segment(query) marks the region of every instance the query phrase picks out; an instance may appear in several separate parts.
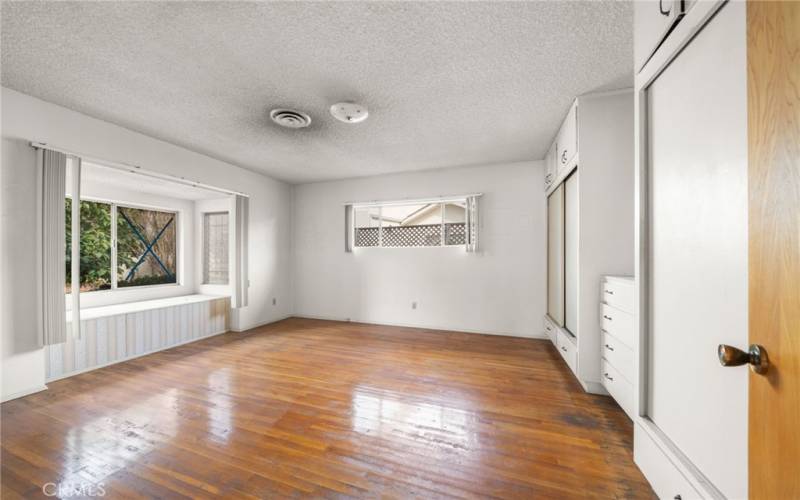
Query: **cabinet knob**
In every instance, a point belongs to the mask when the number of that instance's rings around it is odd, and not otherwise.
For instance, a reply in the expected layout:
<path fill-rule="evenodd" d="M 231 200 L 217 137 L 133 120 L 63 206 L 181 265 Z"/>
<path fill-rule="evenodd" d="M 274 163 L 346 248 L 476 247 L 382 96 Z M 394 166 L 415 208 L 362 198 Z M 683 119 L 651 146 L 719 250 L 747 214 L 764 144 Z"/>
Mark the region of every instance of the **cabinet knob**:
<path fill-rule="evenodd" d="M 567 160 L 566 155 L 567 150 L 565 150 L 562 152 L 561 159 L 562 164 L 565 164 Z"/>
<path fill-rule="evenodd" d="M 604 290 L 604 294 L 605 293 L 609 295 L 614 295 L 614 292 L 609 290 Z"/>
<path fill-rule="evenodd" d="M 561 345 L 561 350 L 565 352 L 567 352 L 567 351 L 566 347 L 562 346 Z"/>
<path fill-rule="evenodd" d="M 614 348 L 613 348 L 607 344 L 605 344 L 605 348 L 608 349 L 608 350 L 613 352 L 614 350 Z"/>
<path fill-rule="evenodd" d="M 603 315 L 603 318 L 607 320 L 612 321 L 612 317 L 606 316 L 608 315 Z"/>
<path fill-rule="evenodd" d="M 607 372 L 605 374 L 604 372 L 604 377 L 610 381 L 613 381 L 614 380 L 613 377 L 610 377 Z"/>

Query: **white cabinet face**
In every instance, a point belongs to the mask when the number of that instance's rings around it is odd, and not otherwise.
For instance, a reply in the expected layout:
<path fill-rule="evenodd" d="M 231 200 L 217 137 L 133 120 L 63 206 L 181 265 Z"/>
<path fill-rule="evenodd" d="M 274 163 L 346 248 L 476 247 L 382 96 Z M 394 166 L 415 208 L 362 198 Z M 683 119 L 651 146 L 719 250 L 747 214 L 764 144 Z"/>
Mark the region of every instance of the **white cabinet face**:
<path fill-rule="evenodd" d="M 747 498 L 748 369 L 721 368 L 715 355 L 718 344 L 724 343 L 746 349 L 748 340 L 747 117 L 745 3 L 728 2 L 650 85 L 646 97 L 649 192 L 648 319 L 649 365 L 646 412 L 653 422 L 726 498 Z"/>
<path fill-rule="evenodd" d="M 557 146 L 556 163 L 559 171 L 566 168 L 570 165 L 570 161 L 577 151 L 577 105 L 573 104 L 563 122 L 559 131 L 556 142 Z"/>
<path fill-rule="evenodd" d="M 639 0 L 633 2 L 634 16 L 634 60 L 636 73 L 640 70 L 662 42 L 669 32 L 678 21 L 682 13 L 683 3 L 679 0 Z"/>
<path fill-rule="evenodd" d="M 578 174 L 576 170 L 564 183 L 564 236 L 565 246 L 564 250 L 565 284 L 565 328 L 575 336 L 579 336 L 578 327 L 578 248 L 579 213 L 578 198 Z"/>
<path fill-rule="evenodd" d="M 564 188 L 563 184 L 553 191 L 548 198 L 548 272 L 547 276 L 548 296 L 547 312 L 558 326 L 564 326 L 564 222 L 563 218 L 564 202 Z"/>
<path fill-rule="evenodd" d="M 550 147 L 544 160 L 545 162 L 545 190 L 554 182 L 556 177 L 555 158 L 555 142 Z"/>

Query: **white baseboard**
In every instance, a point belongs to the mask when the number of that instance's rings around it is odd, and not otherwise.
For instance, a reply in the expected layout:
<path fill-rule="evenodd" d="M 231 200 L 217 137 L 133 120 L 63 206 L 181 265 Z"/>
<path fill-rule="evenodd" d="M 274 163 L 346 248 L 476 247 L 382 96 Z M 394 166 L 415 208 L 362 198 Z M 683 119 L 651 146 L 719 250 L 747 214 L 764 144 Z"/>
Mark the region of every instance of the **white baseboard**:
<path fill-rule="evenodd" d="M 581 384 L 586 392 L 591 394 L 604 395 L 608 396 L 609 394 L 608 392 L 602 384 L 603 383 L 597 382 L 585 381 L 578 379 Z"/>
<path fill-rule="evenodd" d="M 5 403 L 5 402 L 23 397 L 36 393 L 47 390 L 48 389 L 46 385 L 36 386 L 36 387 L 10 394 L 1 398 L 0 403 Z"/>
<path fill-rule="evenodd" d="M 46 382 L 52 382 L 102 368 L 134 359 L 170 349 L 179 346 L 184 345 L 226 333 L 230 330 L 223 330 L 214 333 L 176 343 L 156 349 L 118 359 L 110 362 L 63 374 L 47 379 Z"/>
<path fill-rule="evenodd" d="M 246 328 L 231 328 L 230 331 L 232 332 L 239 333 L 247 331 L 256 328 L 279 322 L 292 317 L 297 317 L 293 314 L 290 314 L 273 320 L 269 320 L 257 323 Z"/>
<path fill-rule="evenodd" d="M 504 336 L 534 339 L 548 339 L 543 333 L 533 334 L 523 334 L 493 331 L 458 328 L 450 326 L 419 324 L 413 324 L 390 322 L 379 322 L 364 320 L 356 318 L 341 318 L 321 316 L 309 314 L 297 313 L 291 317 L 332 321 L 359 323 L 382 326 L 391 326 L 432 330 L 450 331 L 485 335 Z"/>

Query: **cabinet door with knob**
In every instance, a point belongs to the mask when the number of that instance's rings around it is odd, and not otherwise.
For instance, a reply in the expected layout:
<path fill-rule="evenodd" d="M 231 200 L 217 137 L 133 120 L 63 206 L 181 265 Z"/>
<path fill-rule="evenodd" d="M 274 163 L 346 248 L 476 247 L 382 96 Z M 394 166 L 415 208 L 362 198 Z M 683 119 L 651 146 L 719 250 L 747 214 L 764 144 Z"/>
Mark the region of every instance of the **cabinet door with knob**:
<path fill-rule="evenodd" d="M 639 72 L 686 12 L 690 3 L 685 0 L 652 0 L 633 2 L 634 16 L 634 51 L 635 71 Z"/>
<path fill-rule="evenodd" d="M 545 164 L 544 182 L 545 192 L 553 184 L 556 179 L 557 172 L 555 154 L 556 156 L 556 146 L 555 141 L 550 147 L 544 160 Z"/>
<path fill-rule="evenodd" d="M 577 151 L 577 100 L 570 108 L 568 113 L 562 124 L 557 136 L 556 143 L 556 161 L 558 172 L 558 177 L 562 177 L 572 165 L 572 161 Z"/>

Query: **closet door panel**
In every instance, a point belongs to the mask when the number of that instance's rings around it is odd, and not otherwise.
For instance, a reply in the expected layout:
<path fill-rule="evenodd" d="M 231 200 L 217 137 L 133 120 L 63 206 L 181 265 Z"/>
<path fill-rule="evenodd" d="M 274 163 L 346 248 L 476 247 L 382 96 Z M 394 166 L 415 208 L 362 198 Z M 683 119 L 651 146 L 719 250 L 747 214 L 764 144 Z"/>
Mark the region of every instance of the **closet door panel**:
<path fill-rule="evenodd" d="M 748 369 L 720 368 L 716 345 L 724 343 L 746 349 L 748 342 L 747 94 L 745 4 L 729 1 L 647 89 L 649 202 L 649 346 L 648 416 L 725 497 L 747 498 L 747 429 Z"/>
<path fill-rule="evenodd" d="M 564 326 L 564 221 L 563 217 L 564 211 L 564 187 L 562 184 L 552 192 L 548 199 L 548 271 L 547 275 L 548 295 L 548 316 L 559 326 Z"/>
<path fill-rule="evenodd" d="M 565 326 L 573 335 L 578 336 L 578 232 L 579 226 L 578 193 L 578 174 L 576 170 L 564 183 L 564 245 L 565 321 Z"/>

